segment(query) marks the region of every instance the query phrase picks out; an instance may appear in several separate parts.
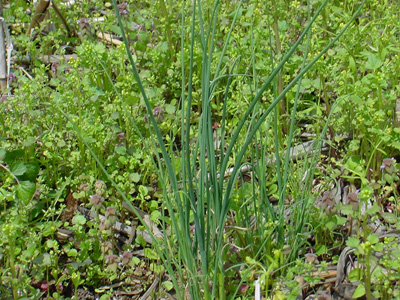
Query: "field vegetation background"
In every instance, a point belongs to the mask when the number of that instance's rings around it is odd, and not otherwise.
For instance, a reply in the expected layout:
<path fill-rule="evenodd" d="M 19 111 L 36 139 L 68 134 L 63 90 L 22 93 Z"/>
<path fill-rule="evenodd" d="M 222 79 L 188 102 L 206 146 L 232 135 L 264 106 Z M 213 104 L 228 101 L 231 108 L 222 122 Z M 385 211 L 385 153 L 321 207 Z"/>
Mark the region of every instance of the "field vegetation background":
<path fill-rule="evenodd" d="M 6 1 L 1 2 L 0 51 L 0 285 L 0 299 L 400 299 L 400 218 L 400 81 L 400 2 L 393 0 L 332 0 L 260 1 L 254 0 L 132 1 L 74 0 Z"/>

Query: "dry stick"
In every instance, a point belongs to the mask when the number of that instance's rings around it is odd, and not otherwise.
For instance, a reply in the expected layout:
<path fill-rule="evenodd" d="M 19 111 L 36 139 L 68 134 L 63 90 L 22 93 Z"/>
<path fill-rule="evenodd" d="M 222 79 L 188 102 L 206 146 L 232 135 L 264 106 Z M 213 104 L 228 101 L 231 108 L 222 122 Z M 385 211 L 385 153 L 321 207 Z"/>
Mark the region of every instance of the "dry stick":
<path fill-rule="evenodd" d="M 119 46 L 124 43 L 120 40 L 115 38 L 111 34 L 102 32 L 97 32 L 96 35 L 99 39 L 104 41 L 107 43 Z M 91 21 L 89 22 L 97 23 L 95 22 L 100 22 L 104 20 L 104 18 L 94 18 L 89 20 Z M 92 26 L 89 25 L 89 28 L 92 29 Z"/>
<path fill-rule="evenodd" d="M 140 214 L 143 220 L 149 228 L 151 228 L 152 231 L 155 238 L 163 238 L 164 236 L 163 234 L 151 220 L 149 215 L 144 212 L 138 208 L 136 207 L 137 212 Z M 129 211 L 132 215 L 135 215 L 135 212 L 134 212 L 129 204 L 125 202 L 123 202 L 122 205 L 122 207 Z"/>
<path fill-rule="evenodd" d="M 7 85 L 8 82 L 7 77 L 8 79 L 7 70 L 6 54 L 5 47 L 5 40 L 3 28 L 4 28 L 4 20 L 1 16 L 0 19 L 0 92 L 2 95 L 7 88 L 8 84 Z"/>
<path fill-rule="evenodd" d="M 315 147 L 319 140 L 312 140 L 314 141 L 309 141 L 296 146 L 290 147 L 290 160 L 294 162 L 298 160 L 310 157 L 315 154 L 319 152 L 325 152 L 329 149 L 329 145 L 326 141 L 322 141 L 321 150 L 315 148 Z M 253 165 L 247 163 L 243 164 L 239 171 L 241 174 L 245 173 L 250 172 L 257 166 L 258 162 Z M 266 158 L 266 166 L 270 167 L 276 164 L 276 160 L 267 158 Z M 224 178 L 227 178 L 231 176 L 235 168 L 231 168 L 224 172 Z M 183 183 L 179 183 L 179 188 L 183 187 Z M 221 174 L 218 173 L 216 178 L 220 178 Z M 346 136 L 344 138 L 348 140 L 349 136 Z"/>
<path fill-rule="evenodd" d="M 0 93 L 3 94 L 3 93 L 7 88 L 7 80 L 8 76 L 7 69 L 6 57 L 5 53 L 6 43 L 3 29 L 5 21 L 3 17 L 3 5 L 2 0 L 0 0 Z"/>
<path fill-rule="evenodd" d="M 121 223 L 119 222 L 115 222 L 117 223 L 113 225 L 113 229 L 122 232 L 128 236 L 134 235 L 137 236 L 142 236 L 145 242 L 149 243 L 147 244 L 152 244 L 153 242 L 150 236 L 147 232 L 138 230 L 133 226 L 129 226 Z M 57 238 L 60 240 L 66 240 L 73 241 L 73 236 L 74 234 L 72 230 L 64 229 L 58 229 L 57 232 Z M 97 215 L 93 212 L 85 208 L 79 206 L 78 209 L 79 212 L 86 217 L 91 219 L 95 219 Z M 106 216 L 101 215 L 99 216 L 100 220 L 106 220 Z"/>
<path fill-rule="evenodd" d="M 3 32 L 5 35 L 6 41 L 7 59 L 7 88 L 9 87 L 8 76 L 9 73 L 10 75 L 11 61 L 11 55 L 13 50 L 13 46 L 11 38 L 7 24 L 4 21 L 3 24 Z M 1 3 L 1 0 L 0 1 Z"/>
<path fill-rule="evenodd" d="M 336 277 L 334 289 L 339 293 L 339 296 L 341 294 L 341 290 L 345 290 L 346 284 L 343 284 L 346 278 L 349 274 L 346 273 L 347 269 L 347 263 L 350 259 L 350 255 L 356 251 L 356 247 L 345 247 L 342 251 L 339 257 L 337 265 L 337 275 Z M 398 230 L 393 230 L 395 231 L 388 232 L 381 235 L 378 235 L 380 243 L 381 242 L 383 242 L 385 238 L 392 237 L 396 238 L 396 240 L 398 240 L 400 236 L 400 231 Z M 377 257 L 382 254 L 382 252 L 376 251 L 375 251 L 371 254 Z M 379 258 L 376 260 L 379 261 Z M 343 287 L 340 286 L 343 285 Z M 371 270 L 366 270 L 369 271 Z"/>
<path fill-rule="evenodd" d="M 153 282 L 146 292 L 145 293 L 139 300 L 147 300 L 147 299 L 151 294 L 155 290 L 159 283 L 159 277 L 157 276 L 156 276 Z M 160 277 L 162 277 L 163 275 L 161 272 Z"/>
<path fill-rule="evenodd" d="M 57 62 L 55 63 L 69 62 L 72 60 L 76 60 L 79 56 L 75 54 L 71 54 L 61 55 L 52 54 L 50 55 L 44 55 L 40 57 L 36 58 L 46 64 L 53 63 Z M 23 57 L 23 58 L 18 57 L 18 58 L 14 56 L 10 60 L 11 62 L 16 63 L 29 63 L 28 59 Z M 23 72 L 26 73 L 26 71 Z M 30 79 L 32 79 L 31 76 Z"/>
<path fill-rule="evenodd" d="M 309 141 L 293 147 L 291 147 L 290 152 L 290 160 L 295 161 L 308 157 L 310 157 L 316 153 L 320 150 L 315 148 L 315 143 L 319 142 L 317 141 Z M 253 167 L 253 166 L 249 164 L 246 164 L 241 167 L 240 172 L 244 173 L 252 171 Z M 267 157 L 266 162 L 266 166 L 271 166 L 275 164 L 275 159 L 268 159 Z M 225 172 L 224 177 L 229 177 L 232 173 L 234 168 L 231 168 Z M 328 144 L 325 142 L 322 143 L 321 152 L 327 151 L 325 150 L 329 149 L 327 148 Z M 218 174 L 218 179 L 220 175 L 221 174 Z"/>
<path fill-rule="evenodd" d="M 78 57 L 79 56 L 75 54 L 71 54 L 69 55 L 44 55 L 43 58 L 43 62 L 48 63 L 52 63 L 57 62 L 59 63 L 63 61 L 68 62 L 72 60 L 76 60 Z"/>
<path fill-rule="evenodd" d="M 116 230 L 124 233 L 128 236 L 130 236 L 134 231 L 136 234 L 136 236 L 142 236 L 145 241 L 149 244 L 153 244 L 152 240 L 149 234 L 145 231 L 136 230 L 134 227 L 126 225 L 120 222 L 116 222 L 116 224 L 112 228 Z M 93 212 L 87 209 L 80 206 L 78 206 L 78 211 L 86 217 L 90 218 L 91 219 L 95 219 L 97 215 Z M 156 230 L 154 224 L 153 226 L 149 225 L 152 229 L 154 231 L 154 235 L 157 237 L 162 237 L 159 235 L 163 233 Z M 100 220 L 106 220 L 106 217 L 102 215 L 99 215 Z M 148 219 L 149 221 L 149 216 Z"/>
<path fill-rule="evenodd" d="M 139 299 L 140 300 L 145 300 L 152 295 L 150 294 L 155 291 L 160 281 L 159 277 L 160 278 L 162 278 L 163 274 L 163 272 L 158 275 L 156 275 L 155 279 L 151 285 L 147 290 Z M 96 290 L 108 290 L 119 287 L 127 285 L 125 282 L 121 282 L 101 287 Z M 115 292 L 120 295 L 137 295 L 138 291 L 136 290 L 132 292 L 117 292 L 119 291 Z M 167 298 L 168 297 L 174 299 L 173 297 L 168 294 Z"/>
<path fill-rule="evenodd" d="M 337 267 L 334 265 L 329 265 L 325 271 L 320 271 L 321 267 L 321 265 L 320 264 L 315 266 L 314 270 L 310 273 L 304 274 L 296 278 L 296 280 L 300 285 L 303 289 L 308 289 L 312 286 L 309 284 L 311 283 L 305 282 L 304 276 L 307 275 L 313 277 L 318 277 L 322 280 L 321 281 L 317 283 L 312 287 L 315 288 L 322 285 L 324 287 L 334 284 L 337 276 Z"/>
<path fill-rule="evenodd" d="M 65 18 L 64 17 L 61 12 L 56 5 L 54 1 L 51 1 L 52 7 L 61 20 L 67 31 L 69 37 L 71 37 L 71 30 L 67 23 Z"/>
<path fill-rule="evenodd" d="M 66 29 L 69 37 L 71 36 L 71 30 L 66 21 L 66 20 L 57 6 L 54 1 L 46 0 L 40 0 L 40 1 L 36 8 L 35 13 L 30 24 L 26 33 L 26 35 L 30 35 L 32 30 L 34 27 L 39 25 L 39 23 L 43 21 L 49 11 L 48 10 L 50 6 L 51 5 L 54 10 L 59 17 Z"/>
<path fill-rule="evenodd" d="M 32 29 L 40 23 L 45 17 L 47 11 L 50 5 L 50 0 L 40 0 L 35 11 L 35 13 L 29 26 L 27 30 L 26 34 L 28 37 L 31 33 Z"/>
<path fill-rule="evenodd" d="M 123 42 L 117 39 L 113 38 L 111 34 L 107 33 L 99 32 L 96 34 L 98 38 L 107 42 L 115 45 L 118 46 L 122 44 L 123 44 Z"/>

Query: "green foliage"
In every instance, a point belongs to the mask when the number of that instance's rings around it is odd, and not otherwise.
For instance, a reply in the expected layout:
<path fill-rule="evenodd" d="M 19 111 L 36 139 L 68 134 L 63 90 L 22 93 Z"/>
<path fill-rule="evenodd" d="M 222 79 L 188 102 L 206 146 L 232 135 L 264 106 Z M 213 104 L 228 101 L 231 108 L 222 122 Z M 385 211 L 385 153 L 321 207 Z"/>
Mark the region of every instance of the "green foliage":
<path fill-rule="evenodd" d="M 398 123 L 399 73 L 397 5 L 395 1 L 384 0 L 385 10 L 380 9 L 380 1 L 367 1 L 362 10 L 352 1 L 278 1 L 265 3 L 248 1 L 141 2 L 128 1 L 115 7 L 110 2 L 81 0 L 78 8 L 58 6 L 75 34 L 70 35 L 51 9 L 51 19 L 57 30 L 34 38 L 24 35 L 31 17 L 25 12 L 34 5 L 18 0 L 11 1 L 4 11 L 14 42 L 15 63 L 11 70 L 10 95 L 0 99 L 0 276 L 0 294 L 17 298 L 21 295 L 36 298 L 43 292 L 49 297 L 61 299 L 66 288 L 72 289 L 74 298 L 81 286 L 95 288 L 117 282 L 129 282 L 142 268 L 158 275 L 168 273 L 168 280 L 161 283 L 166 291 L 174 291 L 182 300 L 188 292 L 193 299 L 254 299 L 256 278 L 265 297 L 294 298 L 304 290 L 299 277 L 311 288 L 321 280 L 314 272 L 315 264 L 303 259 L 311 249 L 321 259 L 334 260 L 334 252 L 346 245 L 355 247 L 360 266 L 352 271 L 351 280 L 362 281 L 354 295 L 387 299 L 398 296 L 398 244 L 390 238 L 378 239 L 367 226 L 373 220 L 380 219 L 387 226 L 399 228 L 398 156 L 400 144 Z M 154 246 L 149 247 L 140 235 L 122 249 L 117 244 L 112 226 L 118 221 L 133 224 L 122 208 L 128 202 L 148 214 L 151 225 L 138 216 L 143 225 L 137 228 L 151 234 Z M 354 189 L 349 203 L 315 210 L 315 182 L 321 182 L 324 188 L 340 178 Z M 315 137 L 314 155 L 293 160 L 290 148 L 300 143 L 304 132 Z M 94 220 L 77 213 L 67 221 L 62 221 L 69 195 L 92 211 Z M 49 64 L 42 61 L 44 53 L 77 55 L 75 59 Z M 105 33 L 114 34 L 113 40 L 125 34 L 125 46 L 108 45 L 96 37 Z M 323 139 L 331 146 L 328 158 L 318 159 Z M 74 240 L 59 240 L 59 229 L 72 231 Z M 383 255 L 378 268 L 370 268 L 378 251 Z M 153 225 L 163 231 L 163 239 L 152 234 Z M 144 258 L 132 256 L 134 247 L 143 250 Z M 101 290 L 103 300 L 113 294 Z M 36 30 L 46 27 L 42 22 Z M 45 290 L 37 285 L 44 282 Z"/>

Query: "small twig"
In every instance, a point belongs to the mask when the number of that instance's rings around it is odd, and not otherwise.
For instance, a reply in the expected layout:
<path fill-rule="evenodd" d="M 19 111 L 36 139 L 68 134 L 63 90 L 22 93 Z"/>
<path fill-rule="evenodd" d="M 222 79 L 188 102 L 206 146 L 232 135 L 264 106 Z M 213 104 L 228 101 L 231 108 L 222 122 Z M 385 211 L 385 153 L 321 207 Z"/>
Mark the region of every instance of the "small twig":
<path fill-rule="evenodd" d="M 7 70 L 6 53 L 6 43 L 5 36 L 3 28 L 5 28 L 5 22 L 4 18 L 0 15 L 0 91 L 2 95 L 7 88 L 8 86 L 8 74 Z"/>
<path fill-rule="evenodd" d="M 6 38 L 6 42 L 7 60 L 7 72 L 8 76 L 10 74 L 11 64 L 11 57 L 13 49 L 13 46 L 9 30 L 7 25 L 4 21 L 3 26 L 3 30 L 5 34 Z M 9 86 L 9 81 L 7 77 L 7 89 Z"/>
<path fill-rule="evenodd" d="M 50 0 L 40 0 L 35 11 L 35 13 L 29 26 L 27 30 L 26 34 L 28 37 L 31 33 L 32 29 L 36 26 L 43 20 L 48 9 L 50 5 Z"/>
<path fill-rule="evenodd" d="M 68 33 L 69 38 L 71 35 L 71 30 L 67 23 L 65 18 L 64 17 L 61 12 L 56 5 L 54 1 L 51 1 L 52 7 L 59 17 L 60 18 Z"/>
<path fill-rule="evenodd" d="M 357 248 L 349 247 L 345 247 L 342 251 L 339 257 L 339 259 L 337 265 L 337 275 L 335 285 L 335 289 L 339 287 L 340 284 L 344 281 L 346 274 L 346 263 L 352 252 L 353 253 L 356 249 Z"/>
<path fill-rule="evenodd" d="M 144 212 L 138 208 L 136 206 L 135 208 L 137 212 L 142 218 L 145 223 L 152 231 L 154 235 L 154 237 L 159 238 L 163 238 L 163 234 L 151 220 L 149 215 Z M 129 211 L 131 214 L 136 215 L 135 213 L 129 204 L 125 202 L 123 202 L 122 205 L 122 207 Z"/>
<path fill-rule="evenodd" d="M 111 285 L 103 286 L 96 289 L 101 290 L 108 290 L 113 289 L 117 287 L 120 287 L 127 284 L 124 282 L 119 282 Z"/>
<path fill-rule="evenodd" d="M 151 294 L 156 289 L 159 283 L 159 277 L 156 277 L 151 285 L 142 297 L 139 298 L 139 300 L 147 300 L 148 296 L 149 298 Z M 163 273 L 162 273 L 159 275 L 161 279 L 162 275 L 163 277 Z"/>
<path fill-rule="evenodd" d="M 136 234 L 136 236 L 142 236 L 145 241 L 149 244 L 153 244 L 152 238 L 150 236 L 147 232 L 143 231 L 137 230 L 131 226 L 126 225 L 120 222 L 116 222 L 112 228 L 116 230 L 122 232 L 128 236 L 130 236 L 132 232 L 133 229 Z M 95 219 L 97 215 L 93 212 L 83 207 L 79 206 L 77 207 L 78 211 L 86 217 L 91 219 Z M 106 217 L 102 215 L 99 215 L 99 219 L 105 221 Z"/>
<path fill-rule="evenodd" d="M 16 176 L 12 173 L 10 169 L 8 169 L 5 165 L 1 164 L 0 165 L 1 169 L 2 168 L 10 174 L 16 181 L 19 186 L 20 182 Z"/>
<path fill-rule="evenodd" d="M 309 141 L 296 146 L 290 148 L 290 160 L 295 161 L 302 159 L 306 157 L 309 157 L 320 151 L 314 148 L 318 141 L 314 140 L 315 141 Z M 240 173 L 246 173 L 252 171 L 253 166 L 249 164 L 244 164 L 240 169 Z M 266 166 L 272 166 L 276 163 L 275 159 L 270 159 L 266 158 Z M 233 172 L 234 168 L 231 168 L 225 172 L 224 175 L 225 178 L 231 176 Z M 322 142 L 321 152 L 327 151 L 327 142 Z M 216 177 L 219 178 L 220 174 Z"/>
<path fill-rule="evenodd" d="M 122 44 L 123 44 L 123 42 L 114 38 L 113 37 L 112 35 L 108 33 L 98 32 L 97 35 L 97 37 L 107 42 L 115 45 L 118 46 Z"/>
<path fill-rule="evenodd" d="M 20 66 L 16 67 L 23 72 L 31 81 L 33 80 L 32 76 L 22 67 Z"/>

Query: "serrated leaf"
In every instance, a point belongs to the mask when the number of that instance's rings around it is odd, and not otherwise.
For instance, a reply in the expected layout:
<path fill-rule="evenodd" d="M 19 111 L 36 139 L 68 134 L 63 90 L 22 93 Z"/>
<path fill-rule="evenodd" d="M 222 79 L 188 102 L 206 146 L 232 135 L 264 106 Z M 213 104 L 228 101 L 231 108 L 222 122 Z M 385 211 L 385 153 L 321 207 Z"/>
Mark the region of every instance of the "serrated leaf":
<path fill-rule="evenodd" d="M 109 300 L 110 298 L 111 297 L 107 294 L 105 294 L 101 296 L 99 300 Z M 102 292 L 104 291 L 102 290 L 101 290 Z"/>
<path fill-rule="evenodd" d="M 35 259 L 34 259 L 33 263 L 43 266 L 50 266 L 51 264 L 51 258 L 49 253 L 44 253 L 38 257 Z"/>
<path fill-rule="evenodd" d="M 327 248 L 325 245 L 319 245 L 316 247 L 316 251 L 315 254 L 319 256 L 323 254 L 324 254 L 328 253 Z"/>
<path fill-rule="evenodd" d="M 68 264 L 66 264 L 70 267 L 76 270 L 81 267 L 84 267 L 89 265 L 92 264 L 92 260 L 89 258 L 84 261 L 82 262 L 73 262 Z"/>
<path fill-rule="evenodd" d="M 378 69 L 382 64 L 382 62 L 376 55 L 371 53 L 371 54 L 368 55 L 368 59 L 365 65 L 366 68 L 374 70 Z"/>
<path fill-rule="evenodd" d="M 139 182 L 140 178 L 140 174 L 138 173 L 131 173 L 129 176 L 130 180 L 135 183 Z"/>
<path fill-rule="evenodd" d="M 6 150 L 4 149 L 0 149 L 0 160 L 3 160 L 5 158 L 6 154 Z"/>
<path fill-rule="evenodd" d="M 381 211 L 381 209 L 378 205 L 377 203 L 374 203 L 372 207 L 371 208 L 367 210 L 367 214 L 370 215 L 372 215 Z"/>
<path fill-rule="evenodd" d="M 156 263 L 152 263 L 151 262 L 150 267 L 149 269 L 155 273 L 158 274 L 162 273 L 164 270 L 164 269 L 163 265 L 155 264 Z"/>
<path fill-rule="evenodd" d="M 132 262 L 134 265 L 138 265 L 140 263 L 140 259 L 138 257 L 134 257 L 132 258 Z"/>
<path fill-rule="evenodd" d="M 252 258 L 247 256 L 245 259 L 246 263 L 250 264 L 251 265 L 255 265 L 257 263 L 256 260 L 252 259 Z"/>
<path fill-rule="evenodd" d="M 398 259 L 400 258 L 400 249 L 398 248 L 394 249 L 391 251 L 391 256 L 393 260 Z"/>
<path fill-rule="evenodd" d="M 21 181 L 18 185 L 16 191 L 16 195 L 18 198 L 19 199 L 24 202 L 25 206 L 30 201 L 34 194 L 36 190 L 36 184 L 29 181 Z"/>
<path fill-rule="evenodd" d="M 284 20 L 283 21 L 279 21 L 278 24 L 278 29 L 281 31 L 286 31 L 289 27 L 288 23 Z"/>
<path fill-rule="evenodd" d="M 331 220 L 327 222 L 326 221 L 325 225 L 328 230 L 332 231 L 337 225 L 336 223 Z"/>
<path fill-rule="evenodd" d="M 74 224 L 83 225 L 86 223 L 86 218 L 82 215 L 75 215 L 72 220 L 73 225 Z"/>
<path fill-rule="evenodd" d="M 121 155 L 125 155 L 126 153 L 126 148 L 123 146 L 116 146 L 115 150 L 116 152 L 117 153 Z"/>
<path fill-rule="evenodd" d="M 99 43 L 94 46 L 94 51 L 100 54 L 104 53 L 106 50 L 105 46 L 103 45 L 105 44 Z"/>
<path fill-rule="evenodd" d="M 356 64 L 354 58 L 351 56 L 349 56 L 349 67 L 352 71 L 352 72 L 356 74 L 357 70 L 356 68 Z"/>
<path fill-rule="evenodd" d="M 126 164 L 128 160 L 127 159 L 125 156 L 120 156 L 118 159 L 119 162 L 124 165 Z"/>
<path fill-rule="evenodd" d="M 365 295 L 365 286 L 362 284 L 360 284 L 356 289 L 354 292 L 352 297 L 355 298 L 359 298 Z"/>
<path fill-rule="evenodd" d="M 346 245 L 350 247 L 356 247 L 354 248 L 358 247 L 359 243 L 359 239 L 353 237 L 349 237 L 347 241 L 346 240 Z"/>
<path fill-rule="evenodd" d="M 237 15 L 238 13 L 237 18 L 240 18 L 241 17 L 243 12 L 243 8 L 238 8 L 238 9 L 232 12 L 229 16 L 230 18 L 234 18 L 237 12 Z"/>
<path fill-rule="evenodd" d="M 320 78 L 316 78 L 318 79 L 314 79 L 312 82 L 312 86 L 316 89 L 322 89 L 322 83 Z"/>
<path fill-rule="evenodd" d="M 168 104 L 166 106 L 165 104 L 165 109 L 168 114 L 174 114 L 176 109 L 174 105 Z"/>
<path fill-rule="evenodd" d="M 42 211 L 45 206 L 43 202 L 39 202 L 41 203 L 36 204 L 36 206 L 32 208 L 31 212 L 30 210 L 29 220 L 32 221 L 38 217 Z"/>
<path fill-rule="evenodd" d="M 383 244 L 381 243 L 377 243 L 376 245 L 375 243 L 374 250 L 378 252 L 382 252 L 383 250 Z"/>
<path fill-rule="evenodd" d="M 353 207 L 352 205 L 343 205 L 340 210 L 342 214 L 348 216 L 352 216 L 354 214 Z"/>
<path fill-rule="evenodd" d="M 337 214 L 336 219 L 336 223 L 339 225 L 344 225 L 346 222 L 348 220 L 344 217 L 338 216 Z"/>
<path fill-rule="evenodd" d="M 138 35 L 136 31 L 134 32 L 132 31 L 127 33 L 130 39 L 135 40 L 136 40 Z"/>
<path fill-rule="evenodd" d="M 146 186 L 140 185 L 139 188 L 139 192 L 142 196 L 146 196 L 148 194 L 148 190 Z"/>
<path fill-rule="evenodd" d="M 389 145 L 392 147 L 398 149 L 400 149 L 400 142 L 394 142 Z"/>
<path fill-rule="evenodd" d="M 386 222 L 391 223 L 389 224 L 394 224 L 396 223 L 398 219 L 397 218 L 395 214 L 386 212 L 382 214 L 382 216 Z"/>
<path fill-rule="evenodd" d="M 22 145 L 26 147 L 28 147 L 32 145 L 35 141 L 35 138 L 33 137 L 29 137 L 24 141 L 23 140 Z"/>
<path fill-rule="evenodd" d="M 165 42 L 161 42 L 160 44 L 159 42 L 158 50 L 162 53 L 167 51 L 168 49 L 168 44 Z"/>
<path fill-rule="evenodd" d="M 111 25 L 110 28 L 116 35 L 121 36 L 122 32 L 121 34 L 121 30 L 119 26 L 115 25 Z"/>
<path fill-rule="evenodd" d="M 33 162 L 31 163 L 26 163 L 25 166 L 26 166 L 26 170 L 23 175 L 18 177 L 21 180 L 25 181 L 29 181 L 34 182 L 39 174 L 40 168 L 39 164 L 37 162 Z"/>
<path fill-rule="evenodd" d="M 166 281 L 162 283 L 162 284 L 166 291 L 169 291 L 173 289 L 173 283 L 170 281 Z"/>
<path fill-rule="evenodd" d="M 385 181 L 389 184 L 392 185 L 393 183 L 393 176 L 387 173 L 385 173 L 384 176 Z"/>
<path fill-rule="evenodd" d="M 10 170 L 14 176 L 19 176 L 23 175 L 26 171 L 27 170 L 26 166 L 23 162 L 19 161 L 18 161 L 11 165 Z"/>
<path fill-rule="evenodd" d="M 120 113 L 118 112 L 114 112 L 111 114 L 111 118 L 114 120 L 115 120 L 119 119 L 120 115 Z"/>
<path fill-rule="evenodd" d="M 22 150 L 18 149 L 20 150 L 15 150 L 10 152 L 6 152 L 6 155 L 4 159 L 5 162 L 10 165 L 16 160 L 19 158 L 23 158 L 24 156 L 24 150 Z"/>
<path fill-rule="evenodd" d="M 155 251 L 149 248 L 145 248 L 144 251 L 144 256 L 150 259 L 154 259 L 154 260 L 158 259 L 158 256 Z"/>
<path fill-rule="evenodd" d="M 138 96 L 136 95 L 130 95 L 125 98 L 125 103 L 128 105 L 133 105 L 138 104 L 140 100 Z"/>
<path fill-rule="evenodd" d="M 67 254 L 69 258 L 70 257 L 75 257 L 79 254 L 78 253 L 76 249 L 70 249 Z"/>
<path fill-rule="evenodd" d="M 370 234 L 367 238 L 367 239 L 371 244 L 375 244 L 379 242 L 379 239 L 377 235 L 375 234 Z"/>
<path fill-rule="evenodd" d="M 388 53 L 389 52 L 387 48 L 385 46 L 381 51 L 380 55 L 380 59 L 384 61 L 386 57 L 386 56 Z"/>
<path fill-rule="evenodd" d="M 28 246 L 27 250 L 24 251 L 23 254 L 24 257 L 30 258 L 34 256 L 35 251 L 38 251 L 37 246 L 36 244 L 32 244 Z"/>
<path fill-rule="evenodd" d="M 43 257 L 42 265 L 49 266 L 51 265 L 51 258 L 50 254 L 46 253 L 45 254 L 44 252 Z"/>
<path fill-rule="evenodd" d="M 353 95 L 349 97 L 351 98 L 350 99 L 354 104 L 358 105 L 362 105 L 366 102 L 358 96 L 357 95 Z"/>
<path fill-rule="evenodd" d="M 142 246 L 145 246 L 147 243 L 144 239 L 142 235 L 138 235 L 135 240 L 135 242 L 136 242 Z"/>
<path fill-rule="evenodd" d="M 42 230 L 42 235 L 46 237 L 47 237 L 54 234 L 57 230 L 57 227 L 53 224 L 49 223 L 45 223 L 48 225 Z"/>
<path fill-rule="evenodd" d="M 156 210 L 152 212 L 151 215 L 151 219 L 152 221 L 156 221 L 159 220 L 159 219 L 161 215 L 161 213 L 157 210 Z"/>
<path fill-rule="evenodd" d="M 84 141 L 89 144 L 96 142 L 96 141 L 97 140 L 92 137 L 88 135 L 84 134 L 82 134 L 83 141 Z"/>

